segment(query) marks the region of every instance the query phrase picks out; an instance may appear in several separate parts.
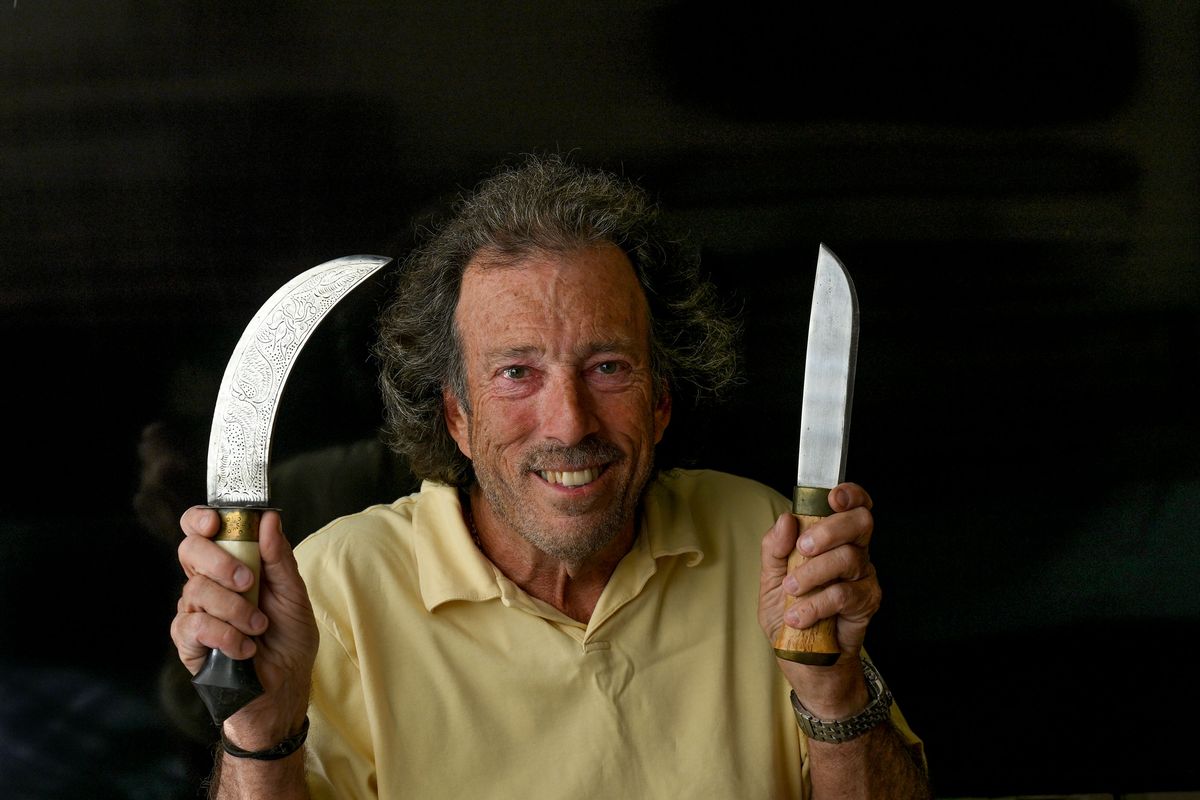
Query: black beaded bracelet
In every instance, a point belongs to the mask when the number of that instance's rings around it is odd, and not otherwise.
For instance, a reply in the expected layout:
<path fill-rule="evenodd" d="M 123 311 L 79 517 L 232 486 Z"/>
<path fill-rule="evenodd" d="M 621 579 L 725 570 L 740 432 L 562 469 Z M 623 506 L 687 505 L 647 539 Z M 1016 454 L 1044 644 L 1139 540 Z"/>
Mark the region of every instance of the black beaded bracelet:
<path fill-rule="evenodd" d="M 294 753 L 304 744 L 309 730 L 309 718 L 305 716 L 301 730 L 292 736 L 286 738 L 268 749 L 257 751 L 250 751 L 244 750 L 231 743 L 222 732 L 221 739 L 221 745 L 225 752 L 234 757 L 268 761 L 281 759 Z"/>

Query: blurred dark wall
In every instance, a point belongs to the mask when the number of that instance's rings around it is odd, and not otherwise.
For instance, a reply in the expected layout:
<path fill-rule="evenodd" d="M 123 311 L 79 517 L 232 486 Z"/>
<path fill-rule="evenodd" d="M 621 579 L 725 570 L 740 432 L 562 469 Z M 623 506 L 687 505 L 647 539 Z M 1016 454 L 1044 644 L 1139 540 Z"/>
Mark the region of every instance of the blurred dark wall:
<path fill-rule="evenodd" d="M 21 0 L 0 11 L 0 314 L 8 375 L 4 394 L 9 483 L 0 537 L 9 662 L 71 666 L 145 687 L 158 669 L 178 581 L 169 539 L 174 505 L 202 501 L 208 416 L 228 351 L 261 301 L 300 270 L 348 253 L 404 256 L 419 221 L 500 161 L 531 150 L 558 150 L 642 180 L 703 246 L 707 269 L 745 314 L 748 385 L 707 422 L 704 461 L 791 492 L 806 314 L 818 244 L 827 243 L 849 267 L 860 295 L 862 326 L 849 471 L 877 500 L 876 558 L 887 597 L 868 642 L 928 747 L 940 795 L 1200 789 L 1186 741 L 1142 736 L 1184 701 L 1182 647 L 1200 628 L 1194 570 L 1200 559 L 1194 511 L 1200 494 L 1196 441 L 1200 228 L 1200 11 L 1195 4 L 1096 2 L 795 6 L 653 2 L 475 4 L 134 2 L 90 4 Z M 387 277 L 366 284 L 313 337 L 290 381 L 276 442 L 277 459 L 372 435 L 379 415 L 366 348 Z M 176 494 L 153 532 L 135 512 L 143 430 L 152 423 L 181 460 L 170 467 Z M 50 613 L 46 589 L 73 611 Z"/>

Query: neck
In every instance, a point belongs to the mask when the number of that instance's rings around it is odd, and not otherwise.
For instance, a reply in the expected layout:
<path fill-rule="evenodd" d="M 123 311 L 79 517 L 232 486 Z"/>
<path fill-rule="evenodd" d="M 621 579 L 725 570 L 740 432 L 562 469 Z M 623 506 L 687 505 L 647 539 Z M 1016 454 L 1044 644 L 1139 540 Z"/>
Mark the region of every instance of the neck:
<path fill-rule="evenodd" d="M 580 562 L 563 560 L 538 549 L 495 514 L 476 484 L 463 502 L 464 516 L 477 546 L 502 573 L 528 594 L 550 605 L 572 619 L 585 623 L 589 621 L 601 594 L 617 565 L 632 547 L 636 535 L 633 521 L 603 549 Z"/>

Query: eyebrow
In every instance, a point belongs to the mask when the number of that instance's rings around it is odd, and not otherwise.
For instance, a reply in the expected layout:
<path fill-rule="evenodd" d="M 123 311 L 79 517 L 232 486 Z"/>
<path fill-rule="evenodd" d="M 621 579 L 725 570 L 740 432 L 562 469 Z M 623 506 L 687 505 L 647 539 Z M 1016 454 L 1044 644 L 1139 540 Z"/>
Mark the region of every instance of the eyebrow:
<path fill-rule="evenodd" d="M 489 363 L 501 362 L 511 360 L 520 360 L 533 356 L 538 356 L 543 352 L 540 347 L 531 346 L 516 346 L 499 348 L 492 350 L 486 350 L 483 354 L 485 360 Z M 586 345 L 585 354 L 592 354 L 608 352 L 623 354 L 632 352 L 637 348 L 632 339 L 626 338 L 619 338 L 600 341 L 590 342 Z"/>
<path fill-rule="evenodd" d="M 521 360 L 531 355 L 535 355 L 539 353 L 541 349 L 531 346 L 525 346 L 523 347 L 508 347 L 484 351 L 483 355 L 486 361 L 491 362 L 515 360 Z"/>

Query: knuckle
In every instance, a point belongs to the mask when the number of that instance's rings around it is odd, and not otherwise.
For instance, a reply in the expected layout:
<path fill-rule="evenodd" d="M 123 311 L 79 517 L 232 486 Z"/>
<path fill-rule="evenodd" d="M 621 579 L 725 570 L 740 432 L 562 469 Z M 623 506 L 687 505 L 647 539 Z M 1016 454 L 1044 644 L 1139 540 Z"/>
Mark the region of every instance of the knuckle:
<path fill-rule="evenodd" d="M 177 615 L 173 620 L 171 627 L 171 637 L 178 650 L 194 650 L 201 646 L 202 622 L 198 614 L 185 612 Z"/>
<path fill-rule="evenodd" d="M 824 593 L 832 608 L 837 609 L 843 608 L 847 602 L 850 594 L 848 585 L 843 582 L 840 582 L 829 585 Z"/>
<path fill-rule="evenodd" d="M 861 552 L 858 548 L 850 547 L 841 547 L 832 552 L 837 557 L 838 567 L 838 574 L 843 577 L 850 577 L 860 574 L 861 570 Z"/>
<path fill-rule="evenodd" d="M 871 589 L 868 601 L 868 607 L 873 611 L 877 610 L 881 607 L 883 596 L 883 589 L 877 581 L 872 581 Z"/>
<path fill-rule="evenodd" d="M 848 566 L 850 573 L 860 578 L 869 575 L 870 562 L 867 553 L 863 548 L 854 547 L 849 549 L 848 558 Z"/>
<path fill-rule="evenodd" d="M 239 649 L 242 636 L 233 626 L 227 624 L 223 626 L 218 638 L 221 649 L 231 652 L 235 652 Z"/>
<path fill-rule="evenodd" d="M 219 522 L 216 518 L 216 511 L 210 507 L 195 505 L 186 510 L 180 518 L 179 525 L 187 537 L 196 536 L 207 538 L 211 537 L 220 527 Z"/>
<path fill-rule="evenodd" d="M 208 578 L 198 573 L 193 573 L 183 587 L 179 602 L 181 608 L 188 611 L 195 611 L 200 609 L 204 606 L 204 602 L 210 582 Z"/>
<path fill-rule="evenodd" d="M 184 511 L 179 520 L 179 525 L 185 534 L 190 535 L 195 532 L 197 516 L 198 516 L 198 507 L 192 506 Z"/>

